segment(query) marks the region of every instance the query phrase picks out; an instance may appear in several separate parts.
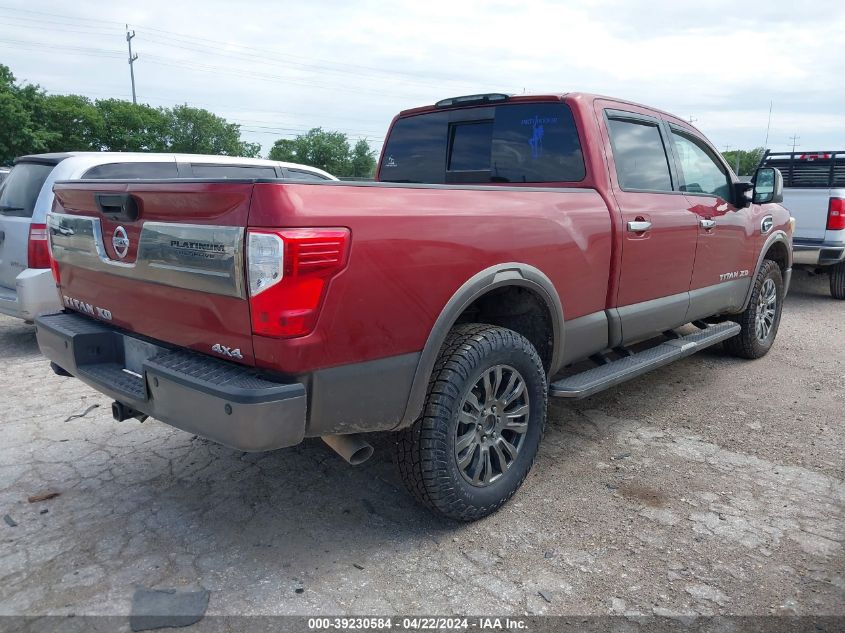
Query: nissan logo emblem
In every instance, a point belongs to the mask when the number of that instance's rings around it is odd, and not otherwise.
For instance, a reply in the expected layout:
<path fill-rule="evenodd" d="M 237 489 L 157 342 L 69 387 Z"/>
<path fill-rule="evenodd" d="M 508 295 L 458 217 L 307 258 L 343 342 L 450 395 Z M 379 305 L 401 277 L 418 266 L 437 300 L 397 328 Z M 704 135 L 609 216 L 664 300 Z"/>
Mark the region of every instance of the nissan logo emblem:
<path fill-rule="evenodd" d="M 129 248 L 129 240 L 126 231 L 123 226 L 118 226 L 114 231 L 112 241 L 113 248 L 118 257 L 122 259 L 127 255 Z"/>

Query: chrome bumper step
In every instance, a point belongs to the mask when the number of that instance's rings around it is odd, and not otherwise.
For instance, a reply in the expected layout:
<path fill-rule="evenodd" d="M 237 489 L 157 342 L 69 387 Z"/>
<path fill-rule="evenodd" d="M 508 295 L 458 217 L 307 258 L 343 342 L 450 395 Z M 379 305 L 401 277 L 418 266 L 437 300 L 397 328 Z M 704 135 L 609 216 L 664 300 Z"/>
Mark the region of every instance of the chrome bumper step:
<path fill-rule="evenodd" d="M 732 322 L 724 322 L 706 327 L 696 332 L 670 340 L 656 346 L 582 372 L 561 379 L 550 384 L 549 395 L 555 397 L 578 399 L 587 397 L 685 357 L 737 335 L 741 329 L 739 324 Z"/>

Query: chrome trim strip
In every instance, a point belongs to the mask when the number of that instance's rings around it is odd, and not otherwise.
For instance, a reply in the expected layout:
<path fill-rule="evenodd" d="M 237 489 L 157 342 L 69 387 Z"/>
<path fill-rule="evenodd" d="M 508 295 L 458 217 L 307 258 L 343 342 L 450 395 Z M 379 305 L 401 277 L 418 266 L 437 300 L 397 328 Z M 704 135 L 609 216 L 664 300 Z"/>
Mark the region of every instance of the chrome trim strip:
<path fill-rule="evenodd" d="M 49 213 L 47 219 L 52 257 L 60 263 L 112 275 L 168 286 L 245 299 L 244 260 L 244 229 L 240 227 L 153 222 L 145 222 L 142 227 L 135 264 L 110 259 L 104 246 L 101 223 L 98 218 Z"/>

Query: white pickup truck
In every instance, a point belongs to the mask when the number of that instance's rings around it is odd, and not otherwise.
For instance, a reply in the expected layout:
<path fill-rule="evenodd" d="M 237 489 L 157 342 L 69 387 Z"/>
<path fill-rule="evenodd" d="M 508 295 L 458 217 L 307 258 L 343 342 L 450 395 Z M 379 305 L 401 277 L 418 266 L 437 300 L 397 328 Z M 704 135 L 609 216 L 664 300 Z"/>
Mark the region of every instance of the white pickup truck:
<path fill-rule="evenodd" d="M 775 167 L 781 171 L 784 181 L 783 204 L 797 221 L 793 239 L 794 267 L 807 269 L 819 273 L 829 273 L 831 294 L 836 299 L 845 300 L 845 151 L 790 152 L 766 152 L 760 166 Z"/>

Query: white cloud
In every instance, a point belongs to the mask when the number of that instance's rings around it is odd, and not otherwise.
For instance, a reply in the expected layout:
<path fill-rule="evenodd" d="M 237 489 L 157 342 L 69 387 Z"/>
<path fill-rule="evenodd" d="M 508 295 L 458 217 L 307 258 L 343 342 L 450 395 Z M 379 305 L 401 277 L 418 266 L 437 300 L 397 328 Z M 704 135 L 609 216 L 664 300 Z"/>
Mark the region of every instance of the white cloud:
<path fill-rule="evenodd" d="M 98 98 L 130 95 L 122 25 L 126 21 L 136 30 L 138 95 L 154 105 L 197 104 L 243 124 L 245 136 L 269 146 L 276 137 L 319 125 L 380 141 L 394 112 L 456 94 L 487 91 L 530 92 L 594 91 L 639 101 L 697 120 L 697 124 L 718 146 L 754 147 L 764 140 L 770 102 L 774 102 L 770 146 L 783 150 L 796 132 L 803 148 L 845 146 L 843 123 L 845 56 L 836 53 L 845 27 L 845 4 L 823 0 L 812 2 L 812 10 L 795 10 L 790 2 L 714 0 L 704 3 L 663 0 L 637 3 L 612 0 L 505 2 L 411 2 L 403 1 L 234 3 L 217 0 L 64 3 L 48 0 L 38 3 L 7 0 L 0 12 L 0 58 L 20 78 L 39 83 L 54 92 L 77 92 Z"/>

